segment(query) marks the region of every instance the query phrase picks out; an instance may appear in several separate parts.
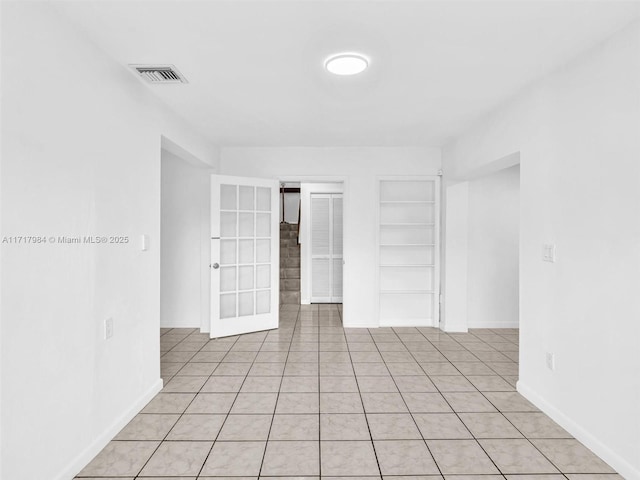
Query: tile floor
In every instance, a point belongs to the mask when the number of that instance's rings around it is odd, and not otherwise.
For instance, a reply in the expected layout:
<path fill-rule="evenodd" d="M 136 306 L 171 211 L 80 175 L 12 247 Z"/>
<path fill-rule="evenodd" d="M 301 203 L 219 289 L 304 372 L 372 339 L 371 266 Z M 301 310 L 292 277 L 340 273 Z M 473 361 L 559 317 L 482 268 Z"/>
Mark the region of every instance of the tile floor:
<path fill-rule="evenodd" d="M 280 329 L 215 340 L 192 329 L 163 329 L 161 333 L 163 389 L 77 477 L 85 479 L 199 479 L 229 477 L 369 477 L 378 478 L 431 476 L 469 480 L 471 475 L 482 475 L 481 479 L 536 480 L 617 480 L 613 470 L 515 391 L 518 369 L 518 333 L 517 329 L 475 330 L 465 334 L 445 334 L 433 328 L 342 329 L 340 308 L 334 305 L 282 306 Z"/>

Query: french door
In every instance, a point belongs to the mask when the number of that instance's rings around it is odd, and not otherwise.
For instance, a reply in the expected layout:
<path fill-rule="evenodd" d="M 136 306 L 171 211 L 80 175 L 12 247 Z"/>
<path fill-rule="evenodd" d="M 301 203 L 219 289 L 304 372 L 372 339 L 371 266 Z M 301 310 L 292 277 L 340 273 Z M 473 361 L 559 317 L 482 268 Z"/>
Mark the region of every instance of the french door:
<path fill-rule="evenodd" d="M 274 180 L 211 175 L 211 338 L 221 337 L 277 328 L 279 316 L 279 273 L 278 182 Z"/>

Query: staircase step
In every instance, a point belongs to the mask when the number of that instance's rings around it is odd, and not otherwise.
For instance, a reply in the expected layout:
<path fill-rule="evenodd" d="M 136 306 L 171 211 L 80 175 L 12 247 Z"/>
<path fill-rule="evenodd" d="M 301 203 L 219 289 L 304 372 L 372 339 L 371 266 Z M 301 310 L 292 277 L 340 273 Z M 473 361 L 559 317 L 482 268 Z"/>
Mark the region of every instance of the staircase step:
<path fill-rule="evenodd" d="M 281 258 L 281 265 L 282 267 L 295 268 L 299 268 L 300 266 L 300 257 L 289 257 L 285 258 Z"/>
<path fill-rule="evenodd" d="M 281 291 L 300 291 L 300 279 L 284 279 L 282 280 L 281 281 Z"/>
<path fill-rule="evenodd" d="M 297 231 L 298 229 L 298 224 L 281 223 L 280 226 L 280 231 Z"/>
<path fill-rule="evenodd" d="M 300 292 L 281 291 L 280 294 L 280 303 L 283 304 L 294 304 L 299 305 L 300 303 Z"/>
<path fill-rule="evenodd" d="M 300 277 L 300 268 L 281 268 L 280 271 L 280 278 L 285 279 L 299 279 Z"/>
<path fill-rule="evenodd" d="M 280 224 L 280 304 L 300 305 L 300 247 L 297 242 L 298 224 Z"/>

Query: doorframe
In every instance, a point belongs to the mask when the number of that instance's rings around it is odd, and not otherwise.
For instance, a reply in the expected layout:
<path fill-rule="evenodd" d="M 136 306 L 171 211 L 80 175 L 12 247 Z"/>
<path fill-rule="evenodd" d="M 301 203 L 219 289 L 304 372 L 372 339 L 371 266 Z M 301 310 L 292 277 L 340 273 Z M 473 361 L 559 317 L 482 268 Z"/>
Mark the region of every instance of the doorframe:
<path fill-rule="evenodd" d="M 349 265 L 350 253 L 349 247 L 345 241 L 350 231 L 350 224 L 351 220 L 349 212 L 346 206 L 350 201 L 349 176 L 342 175 L 336 176 L 316 175 L 289 175 L 285 176 L 279 176 L 278 181 L 286 183 L 290 182 L 309 183 L 342 183 L 343 207 L 343 291 L 343 305 L 349 301 L 351 293 L 346 281 L 344 282 Z M 345 311 L 343 307 L 343 324 Z M 301 268 L 301 277 L 303 273 Z"/>
<path fill-rule="evenodd" d="M 519 151 L 498 159 L 459 177 L 447 179 L 443 197 L 443 208 L 444 226 L 442 247 L 445 267 L 442 280 L 444 301 L 440 329 L 446 332 L 467 332 L 469 328 L 469 321 L 467 313 L 467 292 L 469 281 L 467 277 L 468 255 L 469 248 L 467 244 L 469 223 L 469 201 L 470 189 L 474 181 L 481 180 L 516 166 L 522 166 Z M 519 241 L 518 272 L 519 285 L 518 294 L 518 304 L 521 298 L 522 258 L 522 238 L 520 234 L 522 230 L 522 211 L 520 210 L 518 222 Z M 487 326 L 481 328 L 520 328 L 520 307 L 518 313 L 518 327 L 508 326 Z M 521 182 L 522 174 L 520 174 L 519 187 L 519 195 L 521 199 Z M 450 195 L 454 195 L 452 204 Z"/>
<path fill-rule="evenodd" d="M 200 206 L 201 227 L 200 232 L 200 313 L 199 326 L 200 332 L 208 333 L 210 322 L 210 270 L 209 266 L 211 262 L 210 255 L 210 175 L 215 174 L 217 169 L 212 165 L 199 158 L 163 134 L 160 137 L 159 161 L 161 167 L 162 161 L 162 152 L 166 151 L 174 155 L 187 164 L 202 171 L 204 187 L 203 188 L 203 201 Z M 160 203 L 162 203 L 162 186 L 160 181 L 159 189 L 160 193 Z M 161 272 L 163 267 L 162 260 L 160 257 L 159 266 Z M 158 245 L 162 243 L 162 236 L 160 231 Z M 160 329 L 160 316 L 158 323 Z M 162 210 L 159 215 L 162 216 Z"/>

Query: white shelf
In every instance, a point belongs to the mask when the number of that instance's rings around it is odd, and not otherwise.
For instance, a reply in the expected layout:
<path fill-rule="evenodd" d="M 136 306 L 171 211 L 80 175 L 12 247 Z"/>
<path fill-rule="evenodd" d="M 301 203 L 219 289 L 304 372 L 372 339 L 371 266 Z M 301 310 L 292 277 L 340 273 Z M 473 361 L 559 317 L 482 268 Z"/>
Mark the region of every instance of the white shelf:
<path fill-rule="evenodd" d="M 380 204 L 435 204 L 435 201 L 419 200 L 388 200 L 384 201 L 380 201 Z"/>
<path fill-rule="evenodd" d="M 380 247 L 412 247 L 427 246 L 431 247 L 436 246 L 432 243 L 410 243 L 412 244 L 406 243 L 388 243 L 386 244 L 380 244 Z"/>
<path fill-rule="evenodd" d="M 415 263 L 413 264 L 380 264 L 380 267 L 434 267 L 434 265 L 432 264 L 421 264 Z"/>
<path fill-rule="evenodd" d="M 433 223 L 380 223 L 381 228 L 382 227 L 394 227 L 413 226 L 435 226 L 435 224 Z"/>
<path fill-rule="evenodd" d="M 380 317 L 380 327 L 431 327 L 435 326 L 434 322 L 432 318 L 422 317 Z"/>
<path fill-rule="evenodd" d="M 432 290 L 381 290 L 380 293 L 384 295 L 389 294 L 412 294 L 410 295 L 417 294 L 432 294 L 435 292 Z"/>

